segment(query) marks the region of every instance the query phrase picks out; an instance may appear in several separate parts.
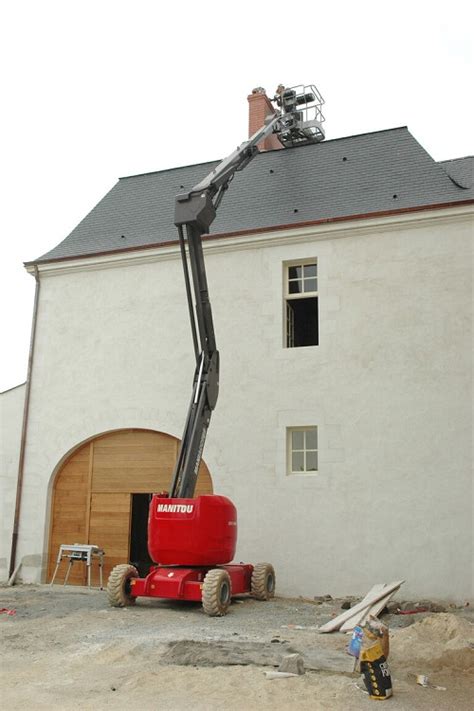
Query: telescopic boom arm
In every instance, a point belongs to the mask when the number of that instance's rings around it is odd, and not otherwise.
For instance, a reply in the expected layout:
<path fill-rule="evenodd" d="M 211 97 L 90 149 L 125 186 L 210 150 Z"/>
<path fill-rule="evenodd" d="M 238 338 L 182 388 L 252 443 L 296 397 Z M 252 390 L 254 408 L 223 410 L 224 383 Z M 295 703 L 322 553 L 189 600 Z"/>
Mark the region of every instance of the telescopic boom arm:
<path fill-rule="evenodd" d="M 189 192 L 180 194 L 176 197 L 174 222 L 178 229 L 196 362 L 192 394 L 169 497 L 174 498 L 193 498 L 201 458 L 212 411 L 217 402 L 219 383 L 219 355 L 216 346 L 211 307 L 209 299 L 201 236 L 209 232 L 209 228 L 216 216 L 216 211 L 235 173 L 243 169 L 258 152 L 257 145 L 272 133 L 278 133 L 282 144 L 316 142 L 325 137 L 318 121 L 316 130 L 301 121 L 301 113 L 295 109 L 300 104 L 314 99 L 314 95 L 305 95 L 302 102 L 294 90 L 285 90 L 278 101 L 283 110 L 273 118 L 218 165 L 213 171 Z M 192 288 L 189 274 L 186 244 L 188 249 L 192 281 Z M 194 292 L 194 308 L 192 289 Z"/>

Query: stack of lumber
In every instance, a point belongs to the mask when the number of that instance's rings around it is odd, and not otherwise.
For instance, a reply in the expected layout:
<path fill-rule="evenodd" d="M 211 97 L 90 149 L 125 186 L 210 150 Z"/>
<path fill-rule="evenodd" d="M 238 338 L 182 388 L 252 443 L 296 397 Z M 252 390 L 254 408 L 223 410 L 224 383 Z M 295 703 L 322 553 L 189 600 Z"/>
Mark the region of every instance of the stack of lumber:
<path fill-rule="evenodd" d="M 364 624 L 369 615 L 376 616 L 382 611 L 389 601 L 399 588 L 405 581 L 404 580 L 386 584 L 388 583 L 374 585 L 361 602 L 356 605 L 319 628 L 319 632 L 325 633 L 339 630 L 343 632 L 347 632 L 352 631 L 355 626 Z"/>

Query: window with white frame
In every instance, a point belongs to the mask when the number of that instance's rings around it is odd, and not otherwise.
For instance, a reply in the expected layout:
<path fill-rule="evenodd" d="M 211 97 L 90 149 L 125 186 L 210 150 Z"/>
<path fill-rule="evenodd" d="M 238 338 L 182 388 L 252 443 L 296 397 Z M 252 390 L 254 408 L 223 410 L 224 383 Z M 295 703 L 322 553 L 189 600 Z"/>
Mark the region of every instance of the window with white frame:
<path fill-rule="evenodd" d="M 315 474 L 318 470 L 318 436 L 317 427 L 300 427 L 288 428 L 287 432 L 288 474 Z"/>
<path fill-rule="evenodd" d="M 318 301 L 318 280 L 317 263 L 314 259 L 300 262 L 287 264 L 285 268 L 285 344 L 287 348 L 307 346 L 314 346 L 319 344 Z"/>

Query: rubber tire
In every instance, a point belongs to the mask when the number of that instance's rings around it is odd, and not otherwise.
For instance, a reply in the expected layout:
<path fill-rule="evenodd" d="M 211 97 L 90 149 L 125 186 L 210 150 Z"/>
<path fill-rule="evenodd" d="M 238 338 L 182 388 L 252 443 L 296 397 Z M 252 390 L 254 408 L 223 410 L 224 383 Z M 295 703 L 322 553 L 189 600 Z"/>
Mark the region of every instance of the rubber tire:
<path fill-rule="evenodd" d="M 121 607 L 130 606 L 135 604 L 135 598 L 131 596 L 128 590 L 128 583 L 130 579 L 139 577 L 138 571 L 133 565 L 127 564 L 119 564 L 113 568 L 109 576 L 107 584 L 107 594 L 109 603 L 113 607 Z"/>
<path fill-rule="evenodd" d="M 274 568 L 271 564 L 265 563 L 259 563 L 254 566 L 254 568 L 251 579 L 251 594 L 256 600 L 266 601 L 274 597 L 276 580 Z"/>
<path fill-rule="evenodd" d="M 227 571 L 223 569 L 212 569 L 206 575 L 203 582 L 202 591 L 202 604 L 204 612 L 211 617 L 218 616 L 224 616 L 227 612 L 231 599 L 231 580 Z"/>

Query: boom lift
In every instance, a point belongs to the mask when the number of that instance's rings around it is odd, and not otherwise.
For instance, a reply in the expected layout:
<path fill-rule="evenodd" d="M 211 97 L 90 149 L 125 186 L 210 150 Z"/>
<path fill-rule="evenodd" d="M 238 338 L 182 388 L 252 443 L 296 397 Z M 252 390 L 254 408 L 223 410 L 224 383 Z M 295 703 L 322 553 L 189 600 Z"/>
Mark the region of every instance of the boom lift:
<path fill-rule="evenodd" d="M 318 142 L 324 139 L 321 108 L 323 101 L 315 86 L 303 86 L 286 89 L 280 86 L 274 100 L 278 107 L 274 116 L 248 140 L 243 143 L 190 191 L 176 196 L 175 221 L 178 231 L 196 363 L 192 394 L 170 492 L 153 495 L 150 505 L 148 524 L 148 548 L 150 556 L 156 563 L 145 578 L 140 578 L 135 567 L 128 564 L 117 565 L 110 574 L 107 589 L 110 605 L 119 607 L 133 604 L 138 596 L 202 601 L 204 611 L 213 617 L 226 614 L 232 596 L 247 593 L 260 600 L 267 600 L 274 596 L 275 574 L 271 564 L 230 564 L 234 556 L 237 538 L 237 512 L 232 502 L 224 496 L 212 495 L 194 496 L 200 462 L 212 412 L 217 402 L 219 383 L 219 354 L 217 350 L 202 247 L 202 236 L 207 233 L 216 215 L 216 211 L 235 173 L 243 169 L 258 152 L 258 144 L 274 132 L 285 147 Z"/>

